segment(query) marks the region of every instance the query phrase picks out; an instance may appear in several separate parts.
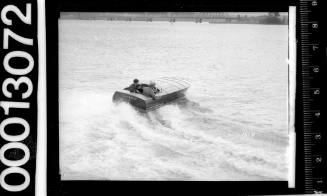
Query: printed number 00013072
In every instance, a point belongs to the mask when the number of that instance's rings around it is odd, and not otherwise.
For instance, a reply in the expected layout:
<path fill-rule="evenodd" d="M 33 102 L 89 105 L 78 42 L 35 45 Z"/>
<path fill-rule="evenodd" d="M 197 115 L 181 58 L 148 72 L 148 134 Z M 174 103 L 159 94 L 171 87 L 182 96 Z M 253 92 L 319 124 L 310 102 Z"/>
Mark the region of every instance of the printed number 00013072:
<path fill-rule="evenodd" d="M 32 55 L 25 51 L 18 50 L 10 51 L 11 49 L 9 42 L 9 38 L 21 44 L 29 46 L 33 46 L 33 39 L 24 37 L 14 32 L 9 28 L 3 28 L 3 42 L 2 51 L 6 52 L 3 59 L 3 68 L 9 75 L 2 83 L 2 94 L 8 99 L 5 101 L 0 101 L 0 107 L 3 108 L 5 119 L 2 119 L 0 126 L 0 132 L 1 138 L 7 142 L 7 143 L 0 147 L 0 157 L 1 163 L 8 167 L 2 171 L 0 175 L 0 184 L 3 189 L 12 192 L 19 192 L 24 190 L 30 185 L 30 173 L 21 167 L 26 164 L 30 158 L 30 150 L 22 141 L 28 137 L 30 133 L 30 125 L 28 121 L 21 117 L 19 117 L 19 113 L 15 112 L 16 111 L 30 109 L 30 102 L 23 101 L 30 97 L 33 91 L 33 84 L 30 78 L 26 76 L 28 74 L 34 69 L 34 59 Z M 16 5 L 5 5 L 1 11 L 1 21 L 5 27 L 13 27 L 13 25 L 21 25 L 21 21 L 24 25 L 32 25 L 32 7 L 31 3 L 27 3 L 26 6 L 25 15 Z M 11 160 L 5 156 L 6 151 L 13 149 L 21 149 L 25 155 L 18 160 Z M 24 181 L 20 184 L 13 185 L 6 182 L 5 177 L 11 174 L 20 175 L 24 177 Z M 22 129 L 19 134 L 7 133 L 5 129 L 8 125 L 12 125 L 14 124 L 19 124 Z M 13 65 L 12 61 L 16 58 L 24 58 L 26 63 L 22 63 Z M 8 13 L 14 14 L 20 21 L 14 21 L 8 17 Z M 13 91 L 16 95 L 21 93 L 21 97 L 13 99 Z"/>

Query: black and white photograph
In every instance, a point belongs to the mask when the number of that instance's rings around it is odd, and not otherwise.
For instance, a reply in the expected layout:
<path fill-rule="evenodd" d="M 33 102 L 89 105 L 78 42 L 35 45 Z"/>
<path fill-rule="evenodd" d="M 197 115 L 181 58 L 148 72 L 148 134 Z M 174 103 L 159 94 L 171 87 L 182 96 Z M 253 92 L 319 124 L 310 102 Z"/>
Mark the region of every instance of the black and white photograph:
<path fill-rule="evenodd" d="M 288 63 L 289 47 L 289 21 L 287 12 L 61 12 L 58 23 L 59 49 L 59 165 L 61 180 L 117 180 L 150 181 L 287 181 L 289 176 L 289 67 Z"/>
<path fill-rule="evenodd" d="M 0 0 L 0 7 L 0 57 L 2 64 L 0 68 L 0 119 L 0 196 L 60 196 L 93 195 L 97 193 L 142 194 L 208 195 L 214 193 L 220 195 L 280 195 L 323 194 L 327 192 L 326 175 L 326 131 L 322 129 L 324 113 L 323 104 L 325 92 L 322 83 L 325 78 L 326 52 L 326 0 L 280 0 L 265 1 L 257 0 L 199 1 L 101 0 Z"/>

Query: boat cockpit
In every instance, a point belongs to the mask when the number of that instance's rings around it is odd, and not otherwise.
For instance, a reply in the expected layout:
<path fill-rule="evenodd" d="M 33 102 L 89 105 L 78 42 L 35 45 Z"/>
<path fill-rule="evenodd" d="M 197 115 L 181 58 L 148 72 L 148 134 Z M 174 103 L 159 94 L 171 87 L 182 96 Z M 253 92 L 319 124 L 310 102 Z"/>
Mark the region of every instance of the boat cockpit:
<path fill-rule="evenodd" d="M 147 84 L 139 84 L 139 87 L 136 88 L 138 89 L 134 92 L 131 91 L 130 87 L 123 88 L 125 89 L 123 90 L 127 90 L 131 92 L 132 93 L 144 94 L 143 93 L 143 88 L 146 87 L 151 87 Z M 155 95 L 156 94 L 157 94 L 161 92 L 161 91 L 163 91 L 158 88 L 154 86 L 153 85 L 152 89 Z"/>

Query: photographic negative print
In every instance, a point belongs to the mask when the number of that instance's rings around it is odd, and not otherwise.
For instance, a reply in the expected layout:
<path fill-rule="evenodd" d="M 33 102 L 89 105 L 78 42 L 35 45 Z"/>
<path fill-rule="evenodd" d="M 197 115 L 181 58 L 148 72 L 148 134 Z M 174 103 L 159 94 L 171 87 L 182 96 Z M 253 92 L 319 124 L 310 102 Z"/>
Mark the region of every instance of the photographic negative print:
<path fill-rule="evenodd" d="M 59 157 L 61 180 L 158 180 L 197 181 L 287 181 L 289 176 L 288 160 L 289 137 L 288 132 L 289 75 L 288 58 L 288 12 L 282 12 L 60 12 L 59 23 Z"/>

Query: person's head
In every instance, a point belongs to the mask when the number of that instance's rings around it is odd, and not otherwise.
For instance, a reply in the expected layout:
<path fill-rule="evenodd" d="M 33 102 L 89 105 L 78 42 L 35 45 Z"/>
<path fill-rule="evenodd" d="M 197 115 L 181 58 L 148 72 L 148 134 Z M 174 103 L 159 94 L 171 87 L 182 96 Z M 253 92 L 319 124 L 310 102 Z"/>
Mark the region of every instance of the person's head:
<path fill-rule="evenodd" d="M 149 86 L 151 87 L 155 87 L 155 82 L 151 81 L 150 80 Z"/>
<path fill-rule="evenodd" d="M 139 82 L 139 80 L 138 79 L 134 79 L 133 82 L 134 84 L 138 84 Z"/>

